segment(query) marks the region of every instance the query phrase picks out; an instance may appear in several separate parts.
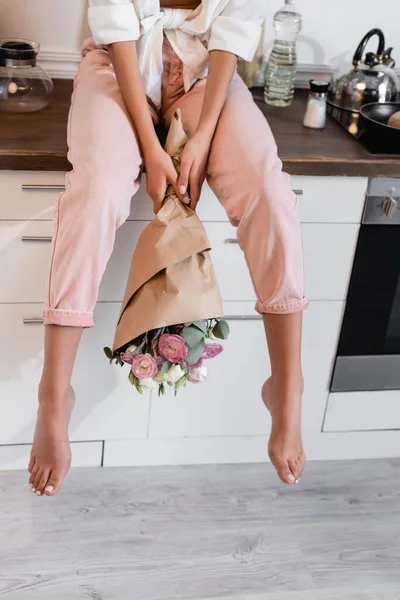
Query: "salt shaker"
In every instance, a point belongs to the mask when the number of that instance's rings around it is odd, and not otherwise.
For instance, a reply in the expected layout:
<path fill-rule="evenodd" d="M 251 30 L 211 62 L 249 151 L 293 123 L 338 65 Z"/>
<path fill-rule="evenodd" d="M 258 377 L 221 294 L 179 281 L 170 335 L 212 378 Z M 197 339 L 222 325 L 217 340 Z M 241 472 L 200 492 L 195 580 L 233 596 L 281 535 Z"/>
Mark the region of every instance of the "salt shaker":
<path fill-rule="evenodd" d="M 324 128 L 326 123 L 326 105 L 329 86 L 329 82 L 313 79 L 310 82 L 310 92 L 303 123 L 304 126 L 309 128 L 320 129 Z"/>

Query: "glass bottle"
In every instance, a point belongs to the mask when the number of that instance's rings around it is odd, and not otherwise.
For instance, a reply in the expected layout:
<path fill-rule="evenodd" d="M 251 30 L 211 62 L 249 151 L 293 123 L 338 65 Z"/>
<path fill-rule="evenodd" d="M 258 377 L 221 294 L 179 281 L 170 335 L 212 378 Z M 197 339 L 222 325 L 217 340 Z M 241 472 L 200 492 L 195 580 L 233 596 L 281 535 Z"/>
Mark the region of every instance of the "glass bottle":
<path fill-rule="evenodd" d="M 302 25 L 302 18 L 299 12 L 297 12 L 295 0 L 285 0 L 285 6 L 277 12 L 274 17 L 274 27 L 276 32 L 276 36 L 273 48 L 268 63 L 264 98 L 266 103 L 271 105 L 284 107 L 290 105 L 292 101 L 294 93 L 294 84 L 297 60 L 296 53 L 296 41 Z"/>

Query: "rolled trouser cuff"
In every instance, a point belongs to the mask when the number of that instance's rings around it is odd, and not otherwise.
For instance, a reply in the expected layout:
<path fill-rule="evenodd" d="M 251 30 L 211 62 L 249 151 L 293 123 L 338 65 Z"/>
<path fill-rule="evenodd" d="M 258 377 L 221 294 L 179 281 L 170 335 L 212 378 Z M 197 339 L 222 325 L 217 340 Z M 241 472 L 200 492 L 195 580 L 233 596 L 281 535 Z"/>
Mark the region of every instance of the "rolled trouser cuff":
<path fill-rule="evenodd" d="M 91 312 L 85 312 L 57 309 L 45 309 L 43 312 L 44 325 L 51 325 L 68 326 L 85 328 L 94 326 L 93 313 Z"/>
<path fill-rule="evenodd" d="M 303 311 L 309 306 L 309 301 L 304 297 L 303 299 L 289 303 L 283 303 L 268 305 L 269 304 L 264 304 L 258 301 L 255 306 L 255 310 L 260 314 L 291 314 Z"/>

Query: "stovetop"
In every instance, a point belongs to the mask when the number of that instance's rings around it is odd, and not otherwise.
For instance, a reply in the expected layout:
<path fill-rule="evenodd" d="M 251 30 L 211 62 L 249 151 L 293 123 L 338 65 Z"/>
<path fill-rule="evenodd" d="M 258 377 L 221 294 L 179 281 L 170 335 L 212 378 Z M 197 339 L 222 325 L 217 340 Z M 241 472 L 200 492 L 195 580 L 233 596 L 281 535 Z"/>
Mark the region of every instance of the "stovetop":
<path fill-rule="evenodd" d="M 360 117 L 359 113 L 337 108 L 328 102 L 327 107 L 328 114 L 329 114 L 371 154 L 385 156 L 400 156 L 400 152 L 388 152 L 377 137 L 368 134 L 362 127 L 360 123 Z"/>

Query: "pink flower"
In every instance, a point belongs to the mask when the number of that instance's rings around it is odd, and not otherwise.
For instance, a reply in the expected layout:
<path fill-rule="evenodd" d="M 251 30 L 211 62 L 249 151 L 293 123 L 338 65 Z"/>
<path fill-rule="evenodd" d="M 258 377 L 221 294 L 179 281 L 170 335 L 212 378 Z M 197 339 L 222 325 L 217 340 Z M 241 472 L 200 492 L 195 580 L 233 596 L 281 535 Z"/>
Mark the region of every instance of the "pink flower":
<path fill-rule="evenodd" d="M 190 370 L 188 375 L 187 378 L 188 381 L 194 383 L 200 383 L 204 382 L 207 378 L 207 366 L 203 365 L 198 368 L 192 369 Z"/>
<path fill-rule="evenodd" d="M 123 362 L 128 364 L 132 364 L 133 354 L 132 354 L 128 352 L 122 352 L 121 351 L 120 356 Z"/>
<path fill-rule="evenodd" d="M 192 369 L 200 367 L 203 363 L 203 357 L 201 356 L 196 363 L 192 364 L 187 363 L 187 361 L 184 361 L 184 364 L 185 368 Z"/>
<path fill-rule="evenodd" d="M 202 355 L 203 360 L 204 359 L 208 359 L 213 358 L 220 354 L 223 350 L 223 346 L 221 344 L 217 343 L 210 343 L 205 345 Z"/>
<path fill-rule="evenodd" d="M 185 344 L 185 340 L 180 336 L 176 334 L 164 334 L 159 338 L 158 348 L 159 354 L 169 361 L 176 363 L 187 356 L 188 352 L 188 349 Z"/>
<path fill-rule="evenodd" d="M 132 366 L 131 368 L 134 375 L 140 379 L 143 378 L 149 378 L 153 377 L 157 374 L 158 370 L 157 364 L 153 357 L 149 354 L 137 354 L 132 357 Z"/>

